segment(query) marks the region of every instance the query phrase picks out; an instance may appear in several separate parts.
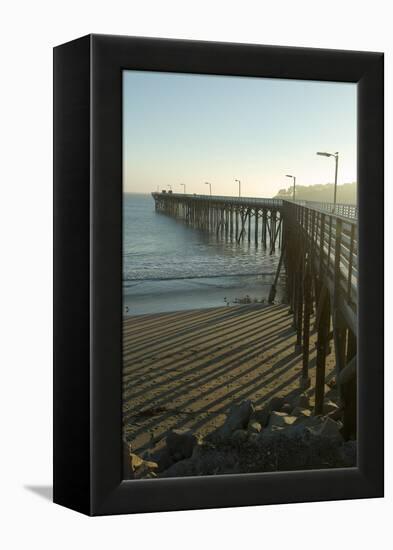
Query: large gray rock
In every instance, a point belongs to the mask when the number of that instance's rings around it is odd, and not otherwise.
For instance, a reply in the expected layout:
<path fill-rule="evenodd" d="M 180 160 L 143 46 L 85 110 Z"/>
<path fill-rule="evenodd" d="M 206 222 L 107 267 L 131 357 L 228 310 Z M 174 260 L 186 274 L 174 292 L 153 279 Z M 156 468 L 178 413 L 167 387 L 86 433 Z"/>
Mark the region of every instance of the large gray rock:
<path fill-rule="evenodd" d="M 331 400 L 328 399 L 324 401 L 323 410 L 324 414 L 327 414 L 332 413 L 338 410 L 339 408 L 339 406 Z"/>
<path fill-rule="evenodd" d="M 347 467 L 355 467 L 357 463 L 357 441 L 351 441 L 346 441 L 339 449 L 339 455 L 341 459 L 344 466 Z"/>
<path fill-rule="evenodd" d="M 303 424 L 293 423 L 285 429 L 282 433 L 285 438 L 292 441 L 300 440 L 307 443 L 310 439 L 310 433 L 308 428 Z"/>
<path fill-rule="evenodd" d="M 195 469 L 195 460 L 191 458 L 188 458 L 175 463 L 162 473 L 160 477 L 166 478 L 175 477 L 182 477 L 186 476 L 195 475 L 196 470 Z"/>
<path fill-rule="evenodd" d="M 295 409 L 295 407 L 299 407 L 303 409 L 309 409 L 310 407 L 310 402 L 308 397 L 305 393 L 301 393 L 292 400 L 292 405 Z"/>
<path fill-rule="evenodd" d="M 283 403 L 285 404 L 281 407 L 280 411 L 289 414 L 291 413 L 292 407 L 290 403 Z"/>
<path fill-rule="evenodd" d="M 268 408 L 270 412 L 275 411 L 280 411 L 286 402 L 284 397 L 274 397 L 269 401 Z"/>
<path fill-rule="evenodd" d="M 151 477 L 150 474 L 155 473 L 158 469 L 158 464 L 152 461 L 148 461 L 143 459 L 139 456 L 134 453 L 130 453 L 130 478 L 138 479 L 146 477 Z"/>
<path fill-rule="evenodd" d="M 248 425 L 248 431 L 251 433 L 257 433 L 261 432 L 262 428 L 261 424 L 255 420 L 253 420 L 251 419 Z"/>
<path fill-rule="evenodd" d="M 281 428 L 285 428 L 293 424 L 297 419 L 297 417 L 289 415 L 283 412 L 273 411 L 270 416 L 268 427 L 271 428 L 277 427 Z"/>
<path fill-rule="evenodd" d="M 270 410 L 266 405 L 264 408 L 260 409 L 256 409 L 252 417 L 251 421 L 255 421 L 261 425 L 263 427 L 267 426 L 269 419 L 271 411 Z"/>
<path fill-rule="evenodd" d="M 191 457 L 193 450 L 194 446 L 198 443 L 198 439 L 190 430 L 186 430 L 172 429 L 168 434 L 166 438 L 166 444 L 169 452 L 173 460 L 178 461 L 187 458 Z"/>
<path fill-rule="evenodd" d="M 280 432 L 284 432 L 286 428 L 279 426 L 269 425 L 261 431 L 258 435 L 258 439 L 261 444 L 265 444 L 267 440 L 268 442 L 272 441 Z"/>
<path fill-rule="evenodd" d="M 172 457 L 166 445 L 165 447 L 157 451 L 150 454 L 149 459 L 154 462 L 158 463 L 158 472 L 161 472 L 169 468 L 174 462 Z"/>
<path fill-rule="evenodd" d="M 343 443 L 343 438 L 340 432 L 340 424 L 339 424 L 330 418 L 325 418 L 320 426 L 314 426 L 309 428 L 312 435 L 315 436 L 328 439 L 336 443 Z"/>
<path fill-rule="evenodd" d="M 321 426 L 322 422 L 323 422 L 323 418 L 319 416 L 315 416 L 311 415 L 310 416 L 304 415 L 306 416 L 298 416 L 296 422 L 295 420 L 295 424 L 299 425 L 300 424 L 304 426 L 305 427 L 313 428 Z"/>
<path fill-rule="evenodd" d="M 309 417 L 311 416 L 311 412 L 309 409 L 305 409 L 297 406 L 291 411 L 291 415 L 293 416 L 302 417 Z"/>
<path fill-rule="evenodd" d="M 231 436 L 231 441 L 236 444 L 241 444 L 247 441 L 248 437 L 248 432 L 245 430 L 240 429 L 234 431 Z"/>
<path fill-rule="evenodd" d="M 233 404 L 227 417 L 223 425 L 219 431 L 219 436 L 224 439 L 229 438 L 234 431 L 246 429 L 251 416 L 254 411 L 253 403 L 249 400 L 245 400 L 239 404 Z"/>

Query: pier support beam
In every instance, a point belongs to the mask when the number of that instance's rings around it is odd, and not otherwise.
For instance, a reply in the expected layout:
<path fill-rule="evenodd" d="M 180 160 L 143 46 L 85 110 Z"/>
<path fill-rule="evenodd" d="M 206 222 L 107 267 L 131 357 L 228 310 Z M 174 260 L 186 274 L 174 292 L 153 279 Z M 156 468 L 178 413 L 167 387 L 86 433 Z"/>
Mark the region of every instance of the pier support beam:
<path fill-rule="evenodd" d="M 308 370 L 309 366 L 309 355 L 310 333 L 310 318 L 312 306 L 312 292 L 311 294 L 312 279 L 311 275 L 312 269 L 310 256 L 308 256 L 306 266 L 304 280 L 304 314 L 303 337 L 303 348 L 302 371 L 301 387 L 309 387 L 310 381 Z"/>
<path fill-rule="evenodd" d="M 330 326 L 330 297 L 328 292 L 325 292 L 323 304 L 321 304 L 321 313 L 318 328 L 317 353 L 316 366 L 315 398 L 315 416 L 323 413 L 325 382 L 325 374 L 326 356 L 328 351 Z"/>

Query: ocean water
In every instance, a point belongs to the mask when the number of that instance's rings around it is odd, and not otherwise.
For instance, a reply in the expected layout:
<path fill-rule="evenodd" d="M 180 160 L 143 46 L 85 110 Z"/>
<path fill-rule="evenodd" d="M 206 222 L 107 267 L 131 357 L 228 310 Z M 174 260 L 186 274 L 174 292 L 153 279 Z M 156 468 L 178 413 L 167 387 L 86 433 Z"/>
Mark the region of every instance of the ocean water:
<path fill-rule="evenodd" d="M 123 298 L 124 314 L 129 315 L 223 306 L 234 303 L 238 300 L 249 296 L 251 300 L 266 300 L 274 277 L 280 253 L 279 249 L 273 255 L 260 244 L 256 246 L 246 241 L 240 244 L 219 238 L 212 234 L 188 226 L 181 221 L 155 212 L 152 195 L 123 194 Z M 277 296 L 279 300 L 281 291 L 279 287 Z"/>

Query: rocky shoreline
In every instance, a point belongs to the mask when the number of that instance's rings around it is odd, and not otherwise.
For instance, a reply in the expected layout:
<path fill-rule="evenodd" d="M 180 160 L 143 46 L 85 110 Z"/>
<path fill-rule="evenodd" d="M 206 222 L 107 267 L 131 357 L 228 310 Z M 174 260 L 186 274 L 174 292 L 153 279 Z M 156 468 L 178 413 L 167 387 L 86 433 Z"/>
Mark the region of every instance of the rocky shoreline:
<path fill-rule="evenodd" d="M 232 405 L 222 426 L 204 438 L 190 430 L 170 430 L 166 436 L 164 445 L 159 449 L 147 449 L 140 455 L 135 454 L 128 443 L 124 442 L 124 478 L 129 479 L 140 479 L 263 472 L 350 467 L 356 466 L 356 441 L 345 441 L 342 434 L 341 410 L 336 401 L 331 396 L 336 394 L 333 389 L 326 394 L 323 415 L 313 415 L 309 396 L 304 392 L 291 398 L 275 397 L 263 408 L 256 408 L 250 399 Z"/>

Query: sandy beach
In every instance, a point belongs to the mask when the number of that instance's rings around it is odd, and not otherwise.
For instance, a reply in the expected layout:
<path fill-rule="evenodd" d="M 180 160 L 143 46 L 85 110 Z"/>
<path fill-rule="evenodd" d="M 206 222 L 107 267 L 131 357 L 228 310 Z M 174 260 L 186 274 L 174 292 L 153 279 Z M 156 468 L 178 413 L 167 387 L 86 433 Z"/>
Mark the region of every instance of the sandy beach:
<path fill-rule="evenodd" d="M 124 436 L 131 445 L 133 451 L 139 453 L 148 448 L 160 448 L 169 429 L 174 428 L 188 428 L 204 436 L 221 426 L 232 403 L 236 403 L 250 398 L 257 407 L 263 406 L 273 397 L 290 396 L 301 391 L 299 384 L 302 361 L 302 353 L 295 353 L 295 333 L 287 305 L 245 305 L 139 316 L 125 318 L 123 326 L 123 350 L 124 358 L 123 381 L 123 412 Z M 315 385 L 315 335 L 313 333 L 310 350 L 310 366 L 311 388 Z M 327 381 L 334 366 L 334 353 L 327 358 Z M 313 403 L 313 393 L 310 389 L 308 393 Z"/>

